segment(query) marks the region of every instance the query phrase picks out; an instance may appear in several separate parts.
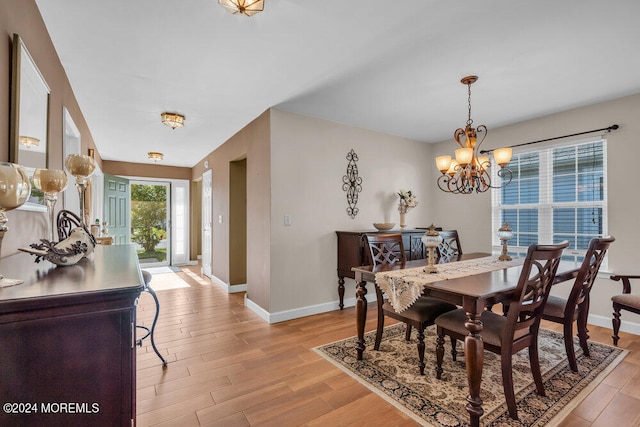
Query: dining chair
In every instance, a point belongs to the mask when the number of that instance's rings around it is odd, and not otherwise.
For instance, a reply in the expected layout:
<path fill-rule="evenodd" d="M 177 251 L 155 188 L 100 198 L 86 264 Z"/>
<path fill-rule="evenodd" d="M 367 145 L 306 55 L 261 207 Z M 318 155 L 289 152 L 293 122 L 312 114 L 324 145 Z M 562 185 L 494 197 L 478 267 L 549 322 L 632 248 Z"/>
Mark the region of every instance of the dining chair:
<path fill-rule="evenodd" d="M 640 279 L 640 275 L 624 275 L 617 274 L 609 276 L 611 280 L 618 281 L 622 281 L 623 287 L 623 293 L 612 296 L 613 312 L 613 317 L 612 321 L 613 327 L 613 344 L 617 346 L 619 338 L 618 334 L 621 326 L 620 313 L 621 310 L 625 310 L 636 314 L 640 314 L 640 295 L 635 294 L 631 294 L 631 279 Z"/>
<path fill-rule="evenodd" d="M 78 227 L 82 227 L 82 222 L 79 216 L 72 212 L 68 210 L 63 209 L 58 212 L 56 219 L 57 231 L 59 240 L 61 241 L 69 237 L 73 229 Z"/>
<path fill-rule="evenodd" d="M 579 342 L 585 356 L 589 356 L 587 323 L 590 303 L 590 293 L 601 264 L 610 245 L 616 239 L 610 236 L 600 238 L 595 238 L 591 240 L 583 261 L 579 270 L 563 274 L 556 275 L 555 282 L 558 283 L 567 281 L 575 278 L 570 294 L 566 299 L 551 295 L 549 296 L 542 315 L 542 319 L 563 325 L 564 331 L 564 342 L 570 367 L 574 372 L 578 372 L 577 362 L 573 342 L 573 322 L 577 323 Z"/>
<path fill-rule="evenodd" d="M 463 253 L 459 237 L 457 230 L 445 230 L 441 231 L 438 231 L 443 240 L 442 241 L 437 248 L 437 255 L 440 263 L 444 262 L 448 262 L 456 259 Z"/>
<path fill-rule="evenodd" d="M 384 301 L 384 296 L 382 291 L 376 283 L 375 287 L 378 307 L 377 328 L 374 349 L 379 350 L 383 333 L 385 316 L 401 321 L 407 325 L 405 337 L 406 341 L 410 341 L 411 330 L 413 326 L 417 331 L 417 345 L 420 375 L 424 375 L 424 354 L 425 350 L 424 335 L 425 328 L 434 324 L 434 320 L 440 315 L 448 311 L 457 309 L 455 305 L 430 297 L 422 296 L 412 305 L 399 314 L 388 301 Z M 407 262 L 401 234 L 365 234 L 374 268 L 386 265 L 399 263 L 403 265 Z"/>
<path fill-rule="evenodd" d="M 545 394 L 538 356 L 538 332 L 542 314 L 564 249 L 569 245 L 568 241 L 553 245 L 531 245 L 528 250 L 517 285 L 512 297 L 506 316 L 485 310 L 480 317 L 483 326 L 481 334 L 485 350 L 500 354 L 503 388 L 510 416 L 514 419 L 518 419 L 513 383 L 512 368 L 512 356 L 522 350 L 528 347 L 531 369 L 538 394 L 544 396 Z M 455 362 L 457 354 L 456 347 L 457 340 L 464 340 L 470 331 L 465 327 L 467 316 L 464 309 L 458 309 L 439 316 L 435 321 L 437 327 L 436 362 L 436 377 L 441 380 L 444 353 L 445 334 L 451 337 L 452 345 L 451 355 Z"/>

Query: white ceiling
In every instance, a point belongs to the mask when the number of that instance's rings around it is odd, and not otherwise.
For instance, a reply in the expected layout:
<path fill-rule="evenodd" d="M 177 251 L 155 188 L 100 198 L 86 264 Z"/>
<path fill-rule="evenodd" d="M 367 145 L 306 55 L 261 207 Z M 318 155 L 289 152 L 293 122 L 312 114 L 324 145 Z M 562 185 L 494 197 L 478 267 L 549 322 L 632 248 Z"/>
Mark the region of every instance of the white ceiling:
<path fill-rule="evenodd" d="M 252 17 L 231 15 L 214 0 L 36 0 L 102 158 L 148 164 L 147 151 L 163 151 L 166 165 L 191 167 L 264 111 L 272 107 L 427 142 L 437 142 L 452 137 L 454 129 L 465 125 L 467 117 L 467 89 L 459 80 L 470 73 L 480 77 L 472 87 L 472 119 L 491 128 L 640 92 L 640 24 L 640 0 L 538 0 L 534 1 L 514 0 L 373 0 L 356 2 L 347 0 L 265 0 L 265 11 Z M 186 115 L 186 126 L 175 130 L 160 124 L 161 111 L 175 111 Z"/>

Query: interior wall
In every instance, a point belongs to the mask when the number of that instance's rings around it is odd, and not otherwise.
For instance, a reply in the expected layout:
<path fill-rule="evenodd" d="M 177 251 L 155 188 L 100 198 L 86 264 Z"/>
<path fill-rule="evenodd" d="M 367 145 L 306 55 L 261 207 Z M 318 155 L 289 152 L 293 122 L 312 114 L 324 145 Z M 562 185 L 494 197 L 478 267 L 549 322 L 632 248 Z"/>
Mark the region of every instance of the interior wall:
<path fill-rule="evenodd" d="M 269 311 L 271 258 L 270 249 L 271 162 L 270 145 L 270 111 L 267 110 L 194 166 L 192 170 L 192 180 L 199 179 L 207 168 L 212 170 L 212 215 L 213 219 L 212 230 L 212 275 L 230 285 L 229 254 L 230 232 L 229 234 L 230 168 L 231 162 L 246 158 L 247 232 L 248 239 L 247 246 L 247 298 L 265 310 Z"/>
<path fill-rule="evenodd" d="M 607 135 L 608 183 L 608 221 L 609 233 L 616 238 L 609 251 L 609 270 L 616 273 L 639 274 L 638 260 L 640 255 L 640 230 L 637 225 L 637 213 L 640 208 L 640 200 L 637 196 L 636 183 L 629 180 L 629 171 L 636 171 L 636 159 L 640 158 L 640 146 L 637 142 L 637 136 L 640 132 L 640 122 L 637 115 L 640 110 L 640 94 L 576 109 L 500 128 L 492 128 L 490 123 L 485 123 L 489 129 L 486 143 L 489 149 L 607 127 L 617 123 L 621 128 Z M 462 244 L 466 252 L 491 250 L 491 239 L 496 230 L 491 230 L 491 197 L 489 193 L 477 195 L 452 195 L 436 190 L 434 200 L 434 216 L 437 222 L 449 227 L 457 227 L 461 233 Z M 597 281 L 592 291 L 590 314 L 600 316 L 605 320 L 611 318 L 612 307 L 610 298 L 613 294 L 621 292 L 621 284 L 608 279 L 608 275 L 603 272 Z M 431 170 L 429 178 L 433 184 L 439 174 L 432 159 L 438 155 L 454 153 L 454 141 L 446 141 L 435 146 L 432 158 L 428 163 Z M 622 319 L 640 323 L 640 316 L 625 313 Z M 636 292 L 640 292 L 640 282 L 636 286 Z M 557 292 L 567 292 L 559 288 Z"/>
<path fill-rule="evenodd" d="M 190 190 L 190 219 L 189 223 L 190 237 L 190 246 L 189 250 L 190 254 L 189 260 L 195 260 L 202 255 L 202 180 L 197 181 L 191 181 Z"/>
<path fill-rule="evenodd" d="M 247 220 L 247 160 L 245 159 L 230 162 L 230 173 L 229 224 L 230 237 L 229 242 L 230 276 L 229 281 L 231 285 L 246 284 L 247 278 Z"/>
<path fill-rule="evenodd" d="M 145 164 L 105 160 L 103 163 L 103 172 L 113 175 L 122 176 L 129 176 L 144 177 L 164 179 L 176 179 L 191 180 L 191 168 L 184 167 L 168 166 L 153 164 Z"/>
<path fill-rule="evenodd" d="M 48 160 L 49 168 L 62 170 L 64 161 L 62 147 L 63 133 L 63 106 L 69 111 L 81 134 L 81 152 L 87 154 L 89 148 L 96 148 L 86 122 L 83 116 L 34 0 L 0 1 L 0 58 L 4 58 L 0 63 L 0 161 L 9 161 L 9 146 L 11 91 L 12 41 L 13 33 L 19 34 L 50 89 L 48 120 Z M 22 210 L 10 212 L 9 229 L 3 242 L 2 257 L 15 253 L 18 247 L 27 246 L 47 236 L 47 212 L 34 212 Z M 94 155 L 99 166 L 102 162 L 97 149 Z M 62 204 L 59 200 L 55 210 L 61 209 Z M 70 185 L 70 191 L 75 191 L 74 186 Z"/>
<path fill-rule="evenodd" d="M 51 91 L 49 103 L 49 132 L 48 136 L 49 148 L 49 168 L 62 169 L 64 161 L 62 157 L 63 107 L 67 108 L 81 134 L 81 153 L 87 154 L 89 148 L 96 149 L 95 154 L 96 160 L 101 167 L 101 159 L 93 141 L 90 131 L 79 107 L 68 80 L 34 0 L 21 0 L 19 1 L 0 1 L 0 58 L 5 58 L 0 64 L 0 124 L 0 135 L 4 135 L 0 140 L 0 161 L 9 161 L 9 138 L 11 71 L 12 38 L 14 33 L 19 34 Z"/>
<path fill-rule="evenodd" d="M 423 143 L 359 128 L 272 109 L 271 142 L 272 191 L 271 206 L 271 300 L 269 311 L 275 313 L 323 304 L 338 304 L 337 251 L 336 230 L 373 230 L 373 222 L 396 222 L 395 230 L 399 229 L 398 197 L 396 193 L 401 189 L 410 190 L 416 194 L 419 205 L 407 214 L 408 227 L 428 226 L 432 220 L 430 201 L 433 195 L 430 170 L 425 164 L 431 161 L 429 145 Z M 347 155 L 352 148 L 358 156 L 357 169 L 363 181 L 357 204 L 359 212 L 353 219 L 346 212 L 347 205 L 346 194 L 342 187 L 348 164 Z M 346 279 L 345 299 L 355 297 L 355 281 Z M 285 214 L 291 219 L 291 226 L 284 226 Z"/>

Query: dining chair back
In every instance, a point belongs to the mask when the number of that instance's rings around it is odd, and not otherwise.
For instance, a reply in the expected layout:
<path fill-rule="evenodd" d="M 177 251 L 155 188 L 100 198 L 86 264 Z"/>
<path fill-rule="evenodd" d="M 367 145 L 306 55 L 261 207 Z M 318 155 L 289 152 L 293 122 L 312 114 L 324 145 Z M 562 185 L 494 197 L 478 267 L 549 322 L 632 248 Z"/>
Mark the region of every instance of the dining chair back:
<path fill-rule="evenodd" d="M 512 355 L 528 347 L 531 369 L 538 394 L 545 395 L 538 355 L 538 332 L 542 314 L 564 249 L 568 246 L 568 241 L 553 245 L 533 245 L 529 247 L 516 288 L 513 294 L 506 316 L 488 311 L 483 312 L 479 319 L 482 323 L 482 339 L 484 343 L 484 349 L 501 355 L 501 367 L 504 393 L 511 418 L 518 419 L 513 385 L 512 364 Z M 465 309 L 458 309 L 439 316 L 435 321 L 437 326 L 436 367 L 436 376 L 440 379 L 443 371 L 442 366 L 444 354 L 444 335 L 450 335 L 452 342 L 452 359 L 457 360 L 456 341 L 465 339 L 469 332 L 465 324 L 468 320 Z"/>
<path fill-rule="evenodd" d="M 563 282 L 575 278 L 569 297 L 565 299 L 552 295 L 548 298 L 542 317 L 545 320 L 563 325 L 565 346 L 570 368 L 575 372 L 579 372 L 573 342 L 573 322 L 577 323 L 579 342 L 585 356 L 589 356 L 587 323 L 590 303 L 589 295 L 610 244 L 616 239 L 610 236 L 601 238 L 595 238 L 591 240 L 580 269 L 567 275 L 556 275 L 555 283 Z"/>
<path fill-rule="evenodd" d="M 422 376 L 424 373 L 424 353 L 425 349 L 424 338 L 424 331 L 426 327 L 433 325 L 436 317 L 448 311 L 456 309 L 455 305 L 430 297 L 422 296 L 412 305 L 399 314 L 388 301 L 384 301 L 384 295 L 377 283 L 375 286 L 378 312 L 376 336 L 374 350 L 379 350 L 383 333 L 385 316 L 393 318 L 406 324 L 406 332 L 405 337 L 406 341 L 410 341 L 412 326 L 417 329 L 417 345 L 419 360 L 418 367 Z M 400 263 L 404 267 L 406 257 L 401 234 L 396 233 L 382 234 L 365 234 L 367 246 L 374 264 L 374 270 L 383 268 L 387 265 Z"/>
<path fill-rule="evenodd" d="M 71 231 L 75 228 L 83 226 L 80 217 L 71 211 L 63 209 L 59 211 L 56 218 L 57 230 L 59 241 L 61 241 L 67 238 L 71 235 Z"/>
<path fill-rule="evenodd" d="M 458 232 L 457 230 L 444 230 L 442 231 L 438 231 L 443 240 L 442 241 L 437 248 L 437 255 L 441 263 L 442 262 L 448 262 L 456 259 L 463 254 Z"/>

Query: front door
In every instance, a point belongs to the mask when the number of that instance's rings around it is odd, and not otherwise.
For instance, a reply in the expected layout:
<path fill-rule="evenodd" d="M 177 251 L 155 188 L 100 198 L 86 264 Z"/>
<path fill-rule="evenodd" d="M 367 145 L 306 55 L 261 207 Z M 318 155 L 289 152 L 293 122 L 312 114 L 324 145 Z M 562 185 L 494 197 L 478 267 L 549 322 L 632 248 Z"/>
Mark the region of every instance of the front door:
<path fill-rule="evenodd" d="M 130 243 L 129 211 L 130 211 L 129 196 L 129 180 L 124 178 L 107 174 L 104 174 L 104 221 L 102 225 L 102 229 L 107 231 L 108 235 L 113 237 L 113 244 L 126 244 Z"/>
<path fill-rule="evenodd" d="M 140 265 L 146 267 L 166 266 L 171 264 L 171 247 L 170 198 L 170 186 L 169 182 L 131 181 L 130 185 L 131 199 L 131 240 L 136 246 Z"/>

